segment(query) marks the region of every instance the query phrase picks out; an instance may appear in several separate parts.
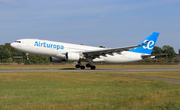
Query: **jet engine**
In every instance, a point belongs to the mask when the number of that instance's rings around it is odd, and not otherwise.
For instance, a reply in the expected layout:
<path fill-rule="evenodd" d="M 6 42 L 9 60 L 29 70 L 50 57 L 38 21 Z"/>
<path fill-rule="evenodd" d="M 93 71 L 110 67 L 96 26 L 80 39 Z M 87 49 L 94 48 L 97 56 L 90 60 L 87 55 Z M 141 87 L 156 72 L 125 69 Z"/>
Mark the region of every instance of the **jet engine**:
<path fill-rule="evenodd" d="M 66 55 L 65 59 L 71 61 L 78 61 L 81 57 L 79 53 L 67 52 Z"/>
<path fill-rule="evenodd" d="M 64 60 L 59 58 L 53 57 L 48 58 L 50 59 L 50 62 L 62 62 Z"/>

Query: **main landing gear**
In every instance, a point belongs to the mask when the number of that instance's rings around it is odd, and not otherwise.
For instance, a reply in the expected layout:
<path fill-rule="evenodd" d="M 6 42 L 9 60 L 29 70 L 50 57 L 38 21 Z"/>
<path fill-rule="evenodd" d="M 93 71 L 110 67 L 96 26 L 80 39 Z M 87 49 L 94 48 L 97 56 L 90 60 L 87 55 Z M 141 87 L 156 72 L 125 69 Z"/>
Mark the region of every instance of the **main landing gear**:
<path fill-rule="evenodd" d="M 75 65 L 76 68 L 85 69 L 85 66 L 82 65 L 81 62 L 77 62 L 79 63 Z M 87 69 L 89 66 L 91 69 L 92 70 L 96 69 L 96 66 L 93 65 L 89 63 L 87 64 L 86 65 Z"/>
<path fill-rule="evenodd" d="M 93 65 L 88 63 L 87 65 L 86 63 L 86 67 L 90 67 L 92 70 L 96 69 L 96 66 Z"/>

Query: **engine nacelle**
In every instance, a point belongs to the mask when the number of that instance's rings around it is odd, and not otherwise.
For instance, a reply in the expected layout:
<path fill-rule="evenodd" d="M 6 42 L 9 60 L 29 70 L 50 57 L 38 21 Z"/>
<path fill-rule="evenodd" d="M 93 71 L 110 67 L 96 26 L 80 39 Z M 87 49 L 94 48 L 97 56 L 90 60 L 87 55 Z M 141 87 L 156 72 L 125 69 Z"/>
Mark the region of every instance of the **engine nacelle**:
<path fill-rule="evenodd" d="M 62 62 L 63 60 L 59 58 L 53 57 L 48 58 L 50 59 L 50 62 Z"/>
<path fill-rule="evenodd" d="M 66 55 L 65 59 L 71 61 L 78 61 L 80 58 L 80 54 L 79 53 L 67 52 Z"/>

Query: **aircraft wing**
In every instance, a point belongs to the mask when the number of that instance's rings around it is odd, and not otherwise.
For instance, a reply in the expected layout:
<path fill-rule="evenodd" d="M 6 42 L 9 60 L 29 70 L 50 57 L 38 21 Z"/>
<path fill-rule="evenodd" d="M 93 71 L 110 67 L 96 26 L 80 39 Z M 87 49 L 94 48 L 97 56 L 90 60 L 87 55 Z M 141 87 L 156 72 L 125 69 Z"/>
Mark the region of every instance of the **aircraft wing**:
<path fill-rule="evenodd" d="M 107 54 L 118 53 L 123 51 L 138 47 L 146 45 L 144 44 L 142 45 L 130 46 L 126 47 L 112 48 L 108 49 L 104 48 L 106 49 L 103 48 L 98 50 L 88 51 L 84 51 L 83 50 L 82 55 L 83 53 L 86 58 L 88 57 L 95 58 L 101 55 L 105 56 L 103 55 Z"/>

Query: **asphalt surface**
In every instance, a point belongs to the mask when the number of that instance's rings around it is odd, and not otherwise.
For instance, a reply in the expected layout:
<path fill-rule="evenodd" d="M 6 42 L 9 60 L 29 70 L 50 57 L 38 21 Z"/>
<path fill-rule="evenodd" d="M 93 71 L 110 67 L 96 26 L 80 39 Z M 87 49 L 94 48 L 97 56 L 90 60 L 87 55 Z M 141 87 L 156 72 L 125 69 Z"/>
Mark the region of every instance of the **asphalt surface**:
<path fill-rule="evenodd" d="M 64 68 L 62 69 L 2 69 L 1 68 L 0 73 L 17 73 L 24 72 L 22 73 L 31 72 L 119 72 L 117 71 L 121 72 L 136 71 L 164 71 L 164 72 L 169 71 L 180 71 L 180 68 L 107 68 L 105 69 L 99 68 L 95 70 L 88 69 L 80 70 L 82 69 L 68 68 Z M 115 74 L 111 74 L 112 75 L 122 77 L 120 76 L 140 78 L 147 79 L 157 80 L 169 82 L 173 83 L 180 84 L 180 80 L 176 79 L 165 78 L 155 77 L 140 76 L 132 75 L 125 75 Z M 106 74 L 109 75 L 110 75 L 110 74 Z"/>
<path fill-rule="evenodd" d="M 17 72 L 15 73 L 20 72 L 111 72 L 115 71 L 113 72 L 117 72 L 120 71 L 118 72 L 133 71 L 180 71 L 180 68 L 98 68 L 94 70 L 92 70 L 88 68 L 83 70 L 74 68 L 63 68 L 61 69 L 2 69 L 1 68 L 0 73 L 8 73 L 6 72 L 10 73 Z"/>

